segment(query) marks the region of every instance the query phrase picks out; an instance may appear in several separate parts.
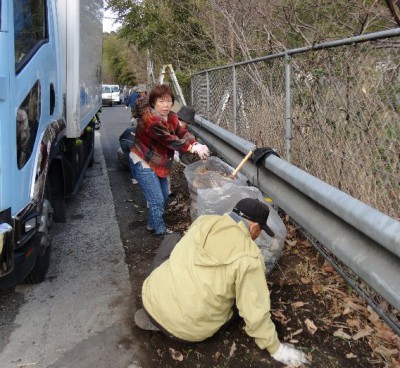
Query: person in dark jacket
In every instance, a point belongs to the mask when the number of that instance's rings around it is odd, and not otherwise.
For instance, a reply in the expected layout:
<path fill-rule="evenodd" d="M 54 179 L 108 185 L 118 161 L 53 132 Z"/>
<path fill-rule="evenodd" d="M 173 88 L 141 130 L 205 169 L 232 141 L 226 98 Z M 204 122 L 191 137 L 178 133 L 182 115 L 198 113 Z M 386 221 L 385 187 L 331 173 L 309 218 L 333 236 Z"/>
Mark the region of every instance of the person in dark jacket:
<path fill-rule="evenodd" d="M 129 157 L 130 151 L 135 142 L 135 138 L 136 126 L 131 126 L 124 131 L 119 138 L 120 147 L 123 154 L 123 161 L 128 165 L 131 177 L 132 184 L 136 184 L 138 183 L 136 179 L 135 180 L 135 176 L 133 168 L 133 164 Z"/>

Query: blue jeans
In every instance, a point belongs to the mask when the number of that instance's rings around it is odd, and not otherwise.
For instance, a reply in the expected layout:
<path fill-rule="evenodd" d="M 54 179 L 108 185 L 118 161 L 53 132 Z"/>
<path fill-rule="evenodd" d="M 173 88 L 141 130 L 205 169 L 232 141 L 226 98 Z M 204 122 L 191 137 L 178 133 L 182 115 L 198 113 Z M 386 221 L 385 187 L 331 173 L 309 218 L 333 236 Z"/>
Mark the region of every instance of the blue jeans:
<path fill-rule="evenodd" d="M 151 168 L 143 168 L 141 161 L 134 164 L 132 160 L 130 159 L 133 165 L 134 174 L 141 188 L 148 203 L 148 222 L 147 227 L 154 230 L 156 234 L 163 234 L 166 230 L 166 226 L 163 218 L 165 206 L 167 202 L 169 193 L 168 190 L 168 182 L 167 178 L 162 178 L 157 176 Z"/>

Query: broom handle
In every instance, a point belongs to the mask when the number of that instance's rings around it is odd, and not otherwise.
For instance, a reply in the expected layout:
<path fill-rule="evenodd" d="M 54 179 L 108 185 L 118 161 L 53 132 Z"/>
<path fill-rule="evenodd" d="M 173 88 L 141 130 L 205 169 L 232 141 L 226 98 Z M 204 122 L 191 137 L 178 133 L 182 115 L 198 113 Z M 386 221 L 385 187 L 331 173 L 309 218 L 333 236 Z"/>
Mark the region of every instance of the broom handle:
<path fill-rule="evenodd" d="M 251 149 L 248 153 L 242 160 L 236 168 L 232 173 L 231 176 L 234 177 L 236 176 L 239 171 L 248 159 L 249 159 L 253 152 Z"/>

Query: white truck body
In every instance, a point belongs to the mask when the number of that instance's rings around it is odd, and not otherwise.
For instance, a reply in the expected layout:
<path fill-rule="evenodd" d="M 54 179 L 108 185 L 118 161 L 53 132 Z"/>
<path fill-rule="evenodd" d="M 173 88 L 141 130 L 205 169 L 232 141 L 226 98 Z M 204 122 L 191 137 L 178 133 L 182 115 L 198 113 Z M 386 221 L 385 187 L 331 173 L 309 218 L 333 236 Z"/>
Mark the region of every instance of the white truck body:
<path fill-rule="evenodd" d="M 97 111 L 101 108 L 101 76 L 102 54 L 102 22 L 102 0 L 58 0 L 59 24 L 62 50 L 63 70 L 63 94 L 66 98 L 66 108 L 67 134 L 68 138 L 78 137 Z"/>

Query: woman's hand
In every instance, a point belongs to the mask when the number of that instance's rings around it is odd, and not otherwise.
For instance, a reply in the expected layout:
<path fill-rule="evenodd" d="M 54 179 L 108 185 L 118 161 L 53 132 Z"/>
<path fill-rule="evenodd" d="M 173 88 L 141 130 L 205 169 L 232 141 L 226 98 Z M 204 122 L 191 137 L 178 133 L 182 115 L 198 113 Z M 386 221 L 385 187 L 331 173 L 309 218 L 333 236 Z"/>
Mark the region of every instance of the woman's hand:
<path fill-rule="evenodd" d="M 210 152 L 207 146 L 202 144 L 196 143 L 191 147 L 191 148 L 190 152 L 198 154 L 199 158 L 203 160 L 210 156 Z"/>

